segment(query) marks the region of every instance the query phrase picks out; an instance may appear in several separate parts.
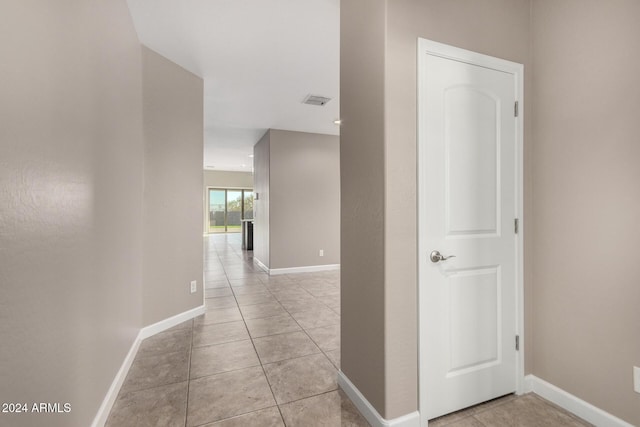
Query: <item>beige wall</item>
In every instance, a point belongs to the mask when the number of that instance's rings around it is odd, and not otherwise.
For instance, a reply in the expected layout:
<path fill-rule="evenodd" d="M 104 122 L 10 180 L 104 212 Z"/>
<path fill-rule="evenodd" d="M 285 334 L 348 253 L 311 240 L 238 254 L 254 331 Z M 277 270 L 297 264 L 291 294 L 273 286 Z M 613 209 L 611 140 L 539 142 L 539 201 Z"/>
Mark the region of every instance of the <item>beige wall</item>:
<path fill-rule="evenodd" d="M 204 170 L 203 175 L 204 179 L 203 202 L 203 229 L 206 234 L 208 231 L 208 188 L 228 188 L 249 189 L 253 189 L 253 174 L 249 172 L 227 171 Z"/>
<path fill-rule="evenodd" d="M 416 147 L 416 66 L 417 38 L 421 37 L 529 65 L 529 0 L 440 1 L 396 0 L 373 4 L 356 0 L 342 2 L 341 86 L 341 113 L 344 123 L 341 129 L 343 185 L 343 261 L 342 292 L 347 293 L 342 306 L 342 366 L 345 373 L 385 418 L 394 418 L 416 410 L 417 406 L 417 262 Z M 377 230 L 363 250 L 356 251 L 354 237 Z M 360 221 L 358 212 L 376 212 L 377 217 Z M 374 283 L 360 273 L 365 269 L 372 269 L 376 277 Z M 380 360 L 365 365 L 359 362 L 364 354 Z M 362 296 L 374 286 L 377 296 Z M 373 175 L 374 180 L 367 184 L 358 182 Z M 362 155 L 362 150 L 372 151 L 370 159 Z M 344 345 L 354 338 L 362 343 Z M 371 188 L 366 191 L 357 191 L 360 186 Z M 381 339 L 385 350 L 379 351 Z M 351 316 L 345 316 L 351 310 L 356 312 Z M 379 301 L 381 289 L 383 301 Z"/>
<path fill-rule="evenodd" d="M 143 325 L 148 325 L 201 305 L 203 301 L 203 254 L 201 222 L 203 177 L 202 173 L 203 153 L 203 80 L 149 49 L 143 48 L 143 103 L 145 147 L 144 236 L 143 299 L 144 303 Z M 190 294 L 190 284 L 191 280 L 198 280 L 197 293 Z"/>
<path fill-rule="evenodd" d="M 385 377 L 385 313 L 384 202 L 385 198 L 384 147 L 385 124 L 384 115 L 384 82 L 385 0 L 347 0 L 341 2 L 341 36 L 340 107 L 342 123 L 340 133 L 341 218 L 341 370 L 383 416 L 387 417 Z M 411 388 L 409 405 L 415 408 L 416 390 Z M 411 330 L 415 330 L 415 325 L 410 325 Z M 414 365 L 416 355 L 413 351 Z"/>
<path fill-rule="evenodd" d="M 179 235 L 170 251 L 172 268 L 163 267 L 152 250 L 144 265 L 147 270 L 160 268 L 171 278 L 184 270 L 202 277 L 202 247 L 200 221 L 202 178 L 202 83 L 147 50 L 143 56 L 124 0 L 87 2 L 76 0 L 52 3 L 29 0 L 7 3 L 0 14 L 0 28 L 11 37 L 0 37 L 2 83 L 0 87 L 0 316 L 0 402 L 69 402 L 72 409 L 69 414 L 22 414 L 15 416 L 0 413 L 0 424 L 15 426 L 89 426 L 142 326 L 163 316 L 168 317 L 196 305 L 198 297 L 167 299 L 168 287 L 156 290 L 143 289 L 143 249 L 151 244 L 145 223 L 190 220 L 194 226 L 168 222 L 161 228 L 170 236 Z M 183 208 L 168 207 L 168 199 L 160 199 L 155 187 L 144 188 L 145 181 L 162 186 Z M 181 153 L 171 153 L 171 143 L 179 133 Z M 173 186 L 166 177 L 170 174 L 182 174 Z M 177 85 L 186 94 L 172 94 L 171 85 Z M 187 284 L 179 283 L 179 290 L 188 296 Z M 180 121 L 166 119 L 175 112 Z"/>
<path fill-rule="evenodd" d="M 234 188 L 249 189 L 253 188 L 253 174 L 249 172 L 223 171 L 205 170 L 203 174 L 205 187 L 226 188 Z"/>
<path fill-rule="evenodd" d="M 416 304 L 417 291 L 416 162 L 417 97 L 416 76 L 417 38 L 420 37 L 524 64 L 526 78 L 529 64 L 529 0 L 485 0 L 479 1 L 457 0 L 394 0 L 387 2 L 387 37 L 385 71 L 386 174 L 385 187 L 385 272 L 386 296 L 385 303 L 386 323 L 385 330 L 387 350 L 386 370 L 388 395 L 387 411 L 393 418 L 416 408 L 417 371 L 416 364 L 417 309 Z M 528 133 L 524 136 L 527 150 L 530 143 Z M 525 132 L 529 117 L 525 107 Z"/>
<path fill-rule="evenodd" d="M 269 219 L 270 217 L 269 203 L 270 187 L 270 133 L 268 130 L 254 147 L 254 209 L 254 258 L 258 260 L 269 269 L 270 263 Z"/>
<path fill-rule="evenodd" d="M 70 402 L 72 413 L 49 415 L 0 415 L 0 424 L 15 426 L 89 426 L 142 324 L 142 270 L 143 158 L 141 52 L 125 1 L 81 1 L 47 2 L 29 0 L 3 3 L 0 24 L 4 36 L 0 38 L 0 118 L 0 384 L 0 402 Z"/>
<path fill-rule="evenodd" d="M 634 184 L 640 181 L 638 129 L 640 57 L 635 41 L 640 40 L 635 18 L 640 15 L 638 2 L 620 0 L 606 5 L 596 1 L 494 0 L 401 0 L 369 2 L 343 0 L 341 9 L 342 227 L 342 370 L 385 418 L 393 418 L 417 409 L 416 216 L 416 39 L 421 37 L 525 64 L 525 165 L 524 178 L 526 370 L 634 424 L 639 424 L 638 395 L 632 392 L 632 366 L 640 363 L 640 335 L 638 271 L 633 245 L 640 239 L 640 228 L 634 225 L 640 206 Z M 366 245 L 355 251 L 354 237 L 367 231 L 375 230 Z M 384 275 L 384 281 L 370 279 L 361 273 L 368 270 Z M 377 213 L 378 218 L 359 217 L 359 212 Z M 371 191 L 363 181 L 365 174 L 371 181 Z"/>
<path fill-rule="evenodd" d="M 385 130 L 384 111 L 384 84 L 385 0 L 348 0 L 340 3 L 340 116 L 343 122 L 340 128 L 341 252 L 340 272 L 341 288 L 341 370 L 381 414 L 386 418 L 385 355 L 385 340 L 384 235 L 384 134 Z M 411 399 L 415 401 L 415 390 L 410 390 Z M 416 405 L 410 400 L 409 406 Z"/>
<path fill-rule="evenodd" d="M 339 140 L 337 136 L 278 130 L 270 130 L 270 154 L 269 203 L 270 269 L 340 264 L 340 163 Z M 319 249 L 324 249 L 324 257 L 319 256 Z"/>
<path fill-rule="evenodd" d="M 632 366 L 640 366 L 640 264 L 638 258 L 640 203 L 640 120 L 640 25 L 640 2 L 633 0 L 595 1 L 566 0 L 560 1 L 535 0 L 533 4 L 534 105 L 533 192 L 534 249 L 533 328 L 533 374 L 635 425 L 640 425 L 640 394 L 633 393 Z"/>
<path fill-rule="evenodd" d="M 254 216 L 254 257 L 269 268 L 274 269 L 340 264 L 340 167 L 339 138 L 335 136 L 270 129 L 254 147 L 254 191 L 260 195 L 255 203 Z M 319 256 L 319 249 L 324 249 L 324 257 Z"/>

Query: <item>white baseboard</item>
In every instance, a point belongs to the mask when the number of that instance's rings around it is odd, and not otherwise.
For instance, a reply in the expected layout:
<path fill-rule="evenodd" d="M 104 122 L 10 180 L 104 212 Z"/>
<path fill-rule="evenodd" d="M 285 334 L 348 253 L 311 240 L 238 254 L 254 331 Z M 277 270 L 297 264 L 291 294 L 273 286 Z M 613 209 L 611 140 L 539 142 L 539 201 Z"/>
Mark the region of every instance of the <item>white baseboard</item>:
<path fill-rule="evenodd" d="M 340 270 L 340 264 L 328 264 L 330 265 L 325 265 L 307 266 L 287 268 L 269 269 L 268 271 L 269 275 L 274 275 L 291 274 L 300 273 L 315 272 Z"/>
<path fill-rule="evenodd" d="M 266 272 L 269 273 L 269 268 L 262 262 L 257 258 L 254 256 L 253 260 L 258 266 L 260 268 Z"/>
<path fill-rule="evenodd" d="M 525 378 L 525 389 L 529 392 L 533 392 L 568 411 L 589 422 L 599 427 L 633 427 L 633 425 L 626 422 L 563 390 L 558 387 L 543 380 L 533 375 L 527 375 Z"/>
<path fill-rule="evenodd" d="M 200 315 L 204 314 L 206 310 L 204 305 L 200 306 L 178 314 L 145 327 L 140 330 L 139 337 L 141 340 L 149 337 Z"/>
<path fill-rule="evenodd" d="M 203 305 L 142 328 L 139 332 L 132 345 L 115 377 L 91 425 L 93 427 L 103 427 L 106 422 L 117 397 L 140 346 L 142 340 L 204 313 L 206 307 Z"/>
<path fill-rule="evenodd" d="M 288 274 L 303 273 L 312 272 L 329 271 L 340 270 L 340 264 L 333 264 L 321 265 L 307 266 L 284 268 L 271 269 L 258 259 L 254 257 L 253 259 L 256 265 L 270 275 L 277 275 Z"/>
<path fill-rule="evenodd" d="M 340 387 L 348 396 L 372 427 L 420 427 L 420 421 L 419 412 L 415 411 L 400 417 L 389 420 L 384 419 L 346 376 L 342 371 L 338 371 L 338 383 Z"/>
<path fill-rule="evenodd" d="M 106 422 L 120 390 L 135 357 L 141 342 L 140 334 L 139 332 L 114 379 L 91 425 L 93 427 L 102 427 Z"/>

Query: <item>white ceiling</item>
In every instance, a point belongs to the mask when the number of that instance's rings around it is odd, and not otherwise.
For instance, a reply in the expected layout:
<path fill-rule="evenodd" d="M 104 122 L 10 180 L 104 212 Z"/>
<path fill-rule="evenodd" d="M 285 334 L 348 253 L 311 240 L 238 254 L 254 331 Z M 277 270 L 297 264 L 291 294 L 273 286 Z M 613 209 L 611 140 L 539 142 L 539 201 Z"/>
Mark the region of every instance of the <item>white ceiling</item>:
<path fill-rule="evenodd" d="M 252 171 L 252 147 L 269 128 L 338 135 L 340 129 L 332 122 L 339 117 L 339 0 L 127 0 L 138 35 L 143 44 L 204 79 L 204 166 L 214 165 L 216 170 Z M 333 98 L 323 107 L 301 104 L 308 93 Z"/>

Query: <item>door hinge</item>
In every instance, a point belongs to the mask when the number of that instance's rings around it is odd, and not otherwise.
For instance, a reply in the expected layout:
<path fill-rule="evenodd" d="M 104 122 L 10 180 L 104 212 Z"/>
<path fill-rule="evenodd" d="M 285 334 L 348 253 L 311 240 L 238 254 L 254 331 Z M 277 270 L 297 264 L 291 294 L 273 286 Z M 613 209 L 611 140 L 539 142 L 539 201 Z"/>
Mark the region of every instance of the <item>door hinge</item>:
<path fill-rule="evenodd" d="M 519 230 L 519 220 L 520 219 L 516 218 L 514 220 L 514 233 L 517 234 L 518 234 Z"/>
<path fill-rule="evenodd" d="M 520 346 L 519 343 L 519 335 L 516 335 L 515 338 L 515 347 L 516 351 L 519 351 Z"/>
<path fill-rule="evenodd" d="M 519 102 L 517 101 L 515 101 L 514 108 L 514 116 L 517 117 L 519 116 Z"/>

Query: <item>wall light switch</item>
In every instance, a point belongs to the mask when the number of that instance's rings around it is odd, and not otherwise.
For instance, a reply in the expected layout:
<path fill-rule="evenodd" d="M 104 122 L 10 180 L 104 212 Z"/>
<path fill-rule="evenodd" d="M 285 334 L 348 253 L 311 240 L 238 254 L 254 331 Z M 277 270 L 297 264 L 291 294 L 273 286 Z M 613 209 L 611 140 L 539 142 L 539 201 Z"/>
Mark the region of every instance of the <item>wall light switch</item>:
<path fill-rule="evenodd" d="M 324 251 L 325 250 L 321 249 L 319 251 L 319 256 L 322 257 L 324 256 Z"/>
<path fill-rule="evenodd" d="M 635 365 L 633 369 L 634 377 L 634 391 L 638 393 L 640 393 L 640 367 L 635 367 Z"/>
<path fill-rule="evenodd" d="M 190 282 L 190 289 L 191 293 L 195 293 L 197 290 L 197 280 L 196 282 L 195 280 Z"/>

